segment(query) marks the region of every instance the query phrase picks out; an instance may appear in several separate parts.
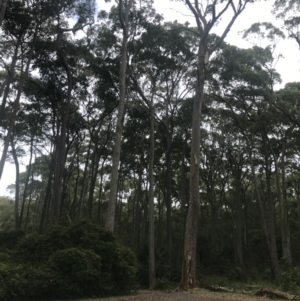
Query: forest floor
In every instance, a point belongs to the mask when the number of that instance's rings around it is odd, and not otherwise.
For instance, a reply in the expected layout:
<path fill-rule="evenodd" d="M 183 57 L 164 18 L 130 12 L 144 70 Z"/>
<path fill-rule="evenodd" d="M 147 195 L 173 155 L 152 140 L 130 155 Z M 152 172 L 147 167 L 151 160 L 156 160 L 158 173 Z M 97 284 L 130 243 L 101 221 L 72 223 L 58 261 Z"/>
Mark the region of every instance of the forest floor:
<path fill-rule="evenodd" d="M 137 294 L 124 296 L 106 298 L 90 299 L 85 299 L 80 301 L 144 301 L 195 301 L 199 300 L 204 301 L 254 301 L 252 300 L 261 301 L 270 301 L 270 298 L 264 297 L 258 297 L 253 294 L 249 293 L 229 293 L 211 292 L 207 290 L 203 289 L 194 289 L 189 291 L 157 291 L 141 290 L 136 293 Z"/>

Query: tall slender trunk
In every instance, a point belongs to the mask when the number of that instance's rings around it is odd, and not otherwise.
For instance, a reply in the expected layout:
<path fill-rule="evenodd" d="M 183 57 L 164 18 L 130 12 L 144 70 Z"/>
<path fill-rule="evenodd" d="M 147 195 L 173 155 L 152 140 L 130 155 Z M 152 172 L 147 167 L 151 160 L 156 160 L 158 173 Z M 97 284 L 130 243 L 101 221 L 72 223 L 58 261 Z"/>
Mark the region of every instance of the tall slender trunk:
<path fill-rule="evenodd" d="M 287 136 L 285 136 L 284 139 L 282 147 L 282 154 L 281 165 L 282 173 L 281 171 L 282 177 L 282 191 L 283 203 L 282 209 L 283 231 L 283 238 L 284 236 L 283 245 L 283 256 L 287 263 L 288 267 L 292 267 L 291 245 L 290 244 L 290 229 L 288 217 L 288 203 L 287 199 L 286 182 L 286 170 L 285 172 L 286 167 L 285 162 L 286 164 L 286 152 Z M 290 128 L 289 128 L 287 132 L 289 132 L 294 127 Z"/>
<path fill-rule="evenodd" d="M 27 194 L 28 187 L 29 181 L 31 174 L 32 163 L 33 151 L 33 143 L 34 137 L 33 134 L 31 138 L 30 149 L 30 158 L 27 172 L 27 176 L 26 178 L 24 190 L 22 203 L 19 222 L 20 223 L 19 226 L 21 229 L 23 217 L 25 205 Z"/>
<path fill-rule="evenodd" d="M 224 8 L 216 15 L 216 0 L 209 6 L 212 12 L 210 21 L 207 20 L 200 7 L 199 1 L 184 0 L 186 4 L 194 15 L 200 39 L 198 48 L 197 67 L 197 83 L 194 103 L 192 123 L 191 160 L 190 158 L 190 184 L 189 207 L 186 223 L 184 249 L 184 256 L 182 270 L 181 282 L 180 287 L 183 289 L 192 288 L 197 285 L 196 264 L 196 258 L 198 225 L 198 221 L 200 205 L 199 180 L 200 142 L 200 134 L 201 116 L 203 97 L 205 78 L 205 73 L 208 67 L 210 57 L 216 50 L 224 40 L 238 16 L 241 14 L 249 0 L 240 0 L 237 6 L 233 5 L 232 1 L 228 1 Z M 233 15 L 225 27 L 220 39 L 217 41 L 208 49 L 207 45 L 208 41 L 208 37 L 212 29 L 228 9 L 232 9 Z"/>
<path fill-rule="evenodd" d="M 65 56 L 60 47 L 60 40 L 63 32 L 59 32 L 57 38 L 57 56 L 61 61 L 67 75 L 68 87 L 66 101 L 63 101 L 63 98 L 61 96 L 61 130 L 60 135 L 58 139 L 57 152 L 57 162 L 55 170 L 54 187 L 55 187 L 51 207 L 50 221 L 51 225 L 55 225 L 59 222 L 61 205 L 62 195 L 61 190 L 62 192 L 63 177 L 65 164 L 66 150 L 67 122 L 68 124 L 70 107 L 71 102 L 73 85 L 72 80 L 72 76 L 71 71 L 66 60 Z"/>
<path fill-rule="evenodd" d="M 204 85 L 205 80 L 204 69 L 204 59 L 207 47 L 206 42 L 201 40 L 199 43 L 198 58 L 198 64 L 197 68 L 198 74 L 196 92 L 194 102 L 192 125 L 191 157 L 190 162 L 189 205 L 185 229 L 184 252 L 181 281 L 181 289 L 193 288 L 197 285 L 196 264 L 197 239 L 198 231 L 198 221 L 200 206 L 199 179 L 200 146 L 200 132 L 201 116 Z"/>
<path fill-rule="evenodd" d="M 121 52 L 121 63 L 119 75 L 119 82 L 120 96 L 118 108 L 118 112 L 116 129 L 115 136 L 113 153 L 112 160 L 112 167 L 110 185 L 110 191 L 107 215 L 105 226 L 110 231 L 114 232 L 115 222 L 115 215 L 117 199 L 118 173 L 119 164 L 120 158 L 121 146 L 121 142 L 123 127 L 125 112 L 126 86 L 127 55 L 128 36 L 128 27 L 129 23 L 128 19 L 133 0 L 128 0 L 127 5 L 123 9 L 123 0 L 119 0 L 119 16 L 121 24 L 123 31 L 123 36 Z"/>
<path fill-rule="evenodd" d="M 69 211 L 68 216 L 70 220 L 73 220 L 75 218 L 76 212 L 76 206 L 78 203 L 78 190 L 80 174 L 80 169 L 79 150 L 79 146 L 77 142 L 76 144 L 76 154 L 77 152 L 76 159 L 76 169 L 77 173 L 75 181 L 74 194 L 73 198 L 69 206 Z"/>
<path fill-rule="evenodd" d="M 242 212 L 241 191 L 241 176 L 242 174 L 241 169 L 238 162 L 237 172 L 236 173 L 235 179 L 236 183 L 235 188 L 235 196 L 234 201 L 235 199 L 234 210 L 234 222 L 235 244 L 236 262 L 239 267 L 243 268 L 244 264 L 243 259 L 242 236 Z"/>
<path fill-rule="evenodd" d="M 271 164 L 269 156 L 268 145 L 265 135 L 262 135 L 264 151 L 265 161 L 266 187 L 267 185 L 267 210 L 266 214 L 267 220 L 267 224 L 269 236 L 271 246 L 271 252 L 270 256 L 273 256 L 278 262 L 278 259 L 275 232 L 274 207 L 274 203 L 273 198 L 271 194 Z M 273 272 L 274 276 L 275 276 L 277 272 Z"/>
<path fill-rule="evenodd" d="M 78 217 L 81 218 L 82 216 L 82 210 L 83 206 L 84 198 L 86 194 L 87 184 L 88 180 L 87 182 L 88 165 L 90 157 L 91 149 L 92 139 L 90 138 L 87 155 L 86 157 L 84 171 L 82 179 L 82 185 L 81 189 L 79 202 Z"/>
<path fill-rule="evenodd" d="M 140 154 L 139 163 L 138 176 L 138 180 L 135 198 L 134 214 L 133 225 L 134 230 L 133 233 L 133 238 L 134 245 L 133 243 L 133 248 L 136 254 L 138 254 L 140 249 L 140 210 L 142 202 L 142 184 L 143 172 L 144 152 L 144 143 L 142 142 L 141 152 Z"/>
<path fill-rule="evenodd" d="M 154 135 L 154 111 L 153 94 L 151 98 L 150 119 L 150 151 L 149 174 L 149 289 L 153 289 L 156 283 L 155 264 L 155 237 L 154 224 L 154 182 L 153 178 L 154 158 L 154 142 L 155 144 Z"/>
<path fill-rule="evenodd" d="M 172 137 L 172 133 L 168 131 L 166 134 L 166 141 L 167 139 L 166 148 L 166 196 L 167 218 L 167 246 L 168 264 L 170 268 L 172 265 L 172 219 L 171 221 L 172 215 L 172 211 L 171 213 L 172 207 L 172 198 L 171 194 L 172 186 L 172 155 L 171 151 Z"/>
<path fill-rule="evenodd" d="M 28 75 L 30 66 L 34 51 L 34 47 L 36 42 L 39 26 L 38 24 L 35 29 L 34 35 L 30 48 L 27 62 L 25 70 L 21 70 L 21 76 L 19 82 L 18 88 L 17 95 L 13 104 L 13 110 L 11 115 L 10 118 L 9 126 L 6 137 L 4 140 L 4 145 L 2 155 L 0 162 L 0 179 L 1 179 L 6 159 L 8 149 L 13 133 L 15 122 L 17 116 L 17 112 L 19 111 L 21 95 L 23 91 L 23 87 Z"/>
<path fill-rule="evenodd" d="M 5 108 L 8 96 L 10 90 L 10 86 L 13 80 L 15 71 L 15 66 L 18 59 L 18 54 L 20 43 L 21 36 L 20 36 L 16 43 L 14 54 L 12 58 L 12 61 L 6 77 L 6 78 L 1 85 L 0 91 L 0 95 L 1 97 L 4 90 L 3 98 L 2 96 L 2 102 L 0 110 L 0 120 L 2 120 L 5 116 Z"/>
<path fill-rule="evenodd" d="M 39 230 L 39 234 L 43 233 L 47 225 L 48 218 L 52 191 L 52 183 L 55 167 L 56 149 L 56 147 L 51 155 L 51 161 L 49 164 L 49 173 L 48 177 L 47 186 L 44 199 L 41 217 L 40 220 Z"/>
<path fill-rule="evenodd" d="M 96 150 L 92 156 L 91 176 L 91 178 L 89 190 L 89 194 L 87 206 L 87 216 L 90 220 L 92 216 L 92 210 L 94 198 L 94 191 L 95 189 L 98 172 L 99 163 L 100 161 L 100 157 Z"/>
<path fill-rule="evenodd" d="M 100 225 L 101 221 L 100 217 L 101 209 L 101 203 L 102 195 L 103 183 L 104 167 L 105 162 L 107 157 L 105 157 L 102 162 L 101 168 L 100 185 L 99 190 L 98 203 L 97 220 L 97 224 Z"/>
<path fill-rule="evenodd" d="M 24 229 L 26 231 L 29 218 L 30 205 L 31 205 L 33 189 L 34 187 L 34 171 L 35 167 L 34 165 L 31 171 L 31 184 L 29 198 L 25 220 Z M 35 159 L 36 161 L 36 157 L 35 155 Z"/>
<path fill-rule="evenodd" d="M 18 230 L 20 225 L 19 220 L 19 203 L 20 179 L 20 175 L 19 164 L 17 155 L 14 142 L 13 139 L 13 137 L 11 137 L 11 143 L 12 153 L 15 165 L 16 171 L 15 191 L 15 195 L 14 214 L 14 226 L 15 230 Z"/>

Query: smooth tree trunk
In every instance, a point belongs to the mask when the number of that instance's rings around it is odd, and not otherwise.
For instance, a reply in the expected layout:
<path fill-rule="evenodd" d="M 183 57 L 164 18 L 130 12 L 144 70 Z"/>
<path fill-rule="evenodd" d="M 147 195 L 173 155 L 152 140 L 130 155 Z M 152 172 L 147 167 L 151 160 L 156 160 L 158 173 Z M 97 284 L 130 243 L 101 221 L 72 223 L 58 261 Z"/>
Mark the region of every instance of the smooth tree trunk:
<path fill-rule="evenodd" d="M 97 224 L 100 225 L 101 224 L 101 220 L 100 216 L 101 212 L 102 199 L 103 193 L 102 194 L 103 187 L 103 183 L 104 167 L 105 161 L 106 163 L 107 155 L 103 160 L 101 166 L 100 184 L 99 190 L 98 201 L 97 220 Z"/>
<path fill-rule="evenodd" d="M 244 266 L 243 256 L 242 237 L 242 212 L 241 191 L 241 182 L 242 168 L 239 164 L 239 162 L 238 161 L 237 171 L 235 179 L 236 183 L 235 188 L 235 197 L 234 202 L 235 200 L 234 209 L 234 222 L 235 246 L 236 262 L 239 267 L 243 268 Z"/>
<path fill-rule="evenodd" d="M 56 149 L 56 147 L 51 155 L 51 160 L 49 164 L 49 172 L 46 190 L 45 192 L 45 196 L 43 204 L 42 210 L 39 227 L 39 234 L 43 234 L 46 227 L 49 214 L 49 211 L 52 193 L 52 185 L 55 167 Z"/>
<path fill-rule="evenodd" d="M 263 143 L 265 162 L 265 171 L 266 181 L 267 195 L 266 193 L 267 199 L 267 208 L 265 216 L 266 216 L 266 220 L 268 229 L 268 233 L 270 241 L 271 247 L 270 245 L 271 251 L 270 256 L 272 256 L 277 259 L 278 258 L 277 251 L 276 241 L 275 230 L 274 207 L 274 203 L 273 198 L 271 194 L 271 162 L 269 154 L 269 149 L 268 144 L 266 140 L 265 135 L 262 136 Z M 276 272 L 273 268 L 273 275 L 276 276 Z"/>
<path fill-rule="evenodd" d="M 15 195 L 14 214 L 14 226 L 15 230 L 18 230 L 20 228 L 19 217 L 19 203 L 20 185 L 20 174 L 19 163 L 16 151 L 14 142 L 12 136 L 11 140 L 11 144 L 13 159 L 15 164 L 16 172 L 15 191 Z"/>
<path fill-rule="evenodd" d="M 62 198 L 62 189 L 64 172 L 66 156 L 66 145 L 67 129 L 67 125 L 69 118 L 70 105 L 71 103 L 73 85 L 72 80 L 72 75 L 64 54 L 60 47 L 60 40 L 63 32 L 59 31 L 57 38 L 57 56 L 61 61 L 65 70 L 67 77 L 67 85 L 68 87 L 66 100 L 65 101 L 61 95 L 61 129 L 60 134 L 58 139 L 56 165 L 55 170 L 53 198 L 51 204 L 50 224 L 54 225 L 58 224 L 60 218 L 60 214 Z"/>
<path fill-rule="evenodd" d="M 29 183 L 29 180 L 31 176 L 32 163 L 33 151 L 33 141 L 34 137 L 32 135 L 31 139 L 30 148 L 30 158 L 27 173 L 24 190 L 22 202 L 20 215 L 19 224 L 19 228 L 21 228 L 22 224 L 23 217 L 24 213 L 25 204 L 26 200 L 28 187 Z"/>
<path fill-rule="evenodd" d="M 19 38 L 16 42 L 15 50 L 14 53 L 10 67 L 6 76 L 6 78 L 1 85 L 0 91 L 0 95 L 2 96 L 2 101 L 0 109 L 0 120 L 2 120 L 5 116 L 6 115 L 5 113 L 7 100 L 10 90 L 10 86 L 13 80 L 15 72 L 15 67 L 18 60 L 18 54 L 20 43 L 21 37 L 19 37 Z"/>
<path fill-rule="evenodd" d="M 86 195 L 87 185 L 88 180 L 87 182 L 88 167 L 90 156 L 91 151 L 92 139 L 90 138 L 89 142 L 88 149 L 85 162 L 84 170 L 82 178 L 82 184 L 79 201 L 78 215 L 79 219 L 82 217 L 83 207 L 84 200 Z"/>
<path fill-rule="evenodd" d="M 206 71 L 209 66 L 209 57 L 213 54 L 223 41 L 230 30 L 236 19 L 241 13 L 245 9 L 246 5 L 250 0 L 239 0 L 235 4 L 233 0 L 226 2 L 221 10 L 217 13 L 217 7 L 216 2 L 211 4 L 207 0 L 207 8 L 209 4 L 211 14 L 208 21 L 203 9 L 206 5 L 199 4 L 199 1 L 192 2 L 189 0 L 183 0 L 193 14 L 195 18 L 199 35 L 198 57 L 197 68 L 197 80 L 192 119 L 192 132 L 191 149 L 190 170 L 189 207 L 186 221 L 184 247 L 184 254 L 180 288 L 185 289 L 196 287 L 197 283 L 196 267 L 197 263 L 196 259 L 197 249 L 198 222 L 200 205 L 199 180 L 200 143 L 200 136 L 201 114 Z M 224 28 L 224 30 L 219 40 L 215 41 L 210 48 L 207 47 L 208 41 L 208 37 L 212 29 L 228 9 L 232 9 L 233 16 Z"/>
<path fill-rule="evenodd" d="M 172 187 L 172 150 L 171 146 L 172 142 L 172 131 L 167 130 L 169 131 L 166 134 L 166 197 L 167 219 L 167 241 L 166 239 L 167 245 L 168 264 L 170 268 L 172 264 L 172 209 L 172 197 L 171 193 Z"/>
<path fill-rule="evenodd" d="M 288 267 L 292 267 L 291 245 L 290 244 L 290 228 L 288 214 L 288 203 L 287 199 L 286 180 L 286 153 L 287 135 L 285 135 L 282 147 L 281 167 L 282 185 L 282 210 L 281 214 L 282 218 L 282 238 L 283 257 Z M 293 127 L 288 129 L 287 134 L 291 131 Z"/>
<path fill-rule="evenodd" d="M 149 174 L 149 289 L 154 289 L 156 283 L 155 264 L 155 246 L 154 215 L 154 181 L 153 177 L 154 161 L 154 149 L 155 145 L 154 134 L 154 122 L 155 124 L 154 115 L 154 111 L 153 94 L 151 99 L 150 118 L 150 151 Z"/>
<path fill-rule="evenodd" d="M 29 213 L 32 199 L 32 195 L 34 186 L 34 167 L 35 167 L 34 165 L 31 171 L 31 184 L 29 198 L 28 202 L 26 215 L 25 220 L 24 229 L 26 232 L 28 222 L 29 220 Z M 36 157 L 35 158 L 36 160 Z"/>
<path fill-rule="evenodd" d="M 184 289 L 192 288 L 197 286 L 197 279 L 196 270 L 197 260 L 196 262 L 197 246 L 198 221 L 200 206 L 199 179 L 200 144 L 200 135 L 201 113 L 205 78 L 204 77 L 204 57 L 206 50 L 206 41 L 199 41 L 198 60 L 198 64 L 197 68 L 198 74 L 196 92 L 194 102 L 192 124 L 192 134 L 191 149 L 190 170 L 189 195 L 189 203 L 188 212 L 186 220 L 184 246 L 183 262 L 181 280 L 181 288 Z"/>
<path fill-rule="evenodd" d="M 121 25 L 123 32 L 123 36 L 121 52 L 121 62 L 119 74 L 119 85 L 120 95 L 118 109 L 117 121 L 115 135 L 113 152 L 112 159 L 112 165 L 110 185 L 110 191 L 108 207 L 105 225 L 106 229 L 114 232 L 117 198 L 118 179 L 119 173 L 119 167 L 121 147 L 121 142 L 124 120 L 125 112 L 126 88 L 126 81 L 127 59 L 127 49 L 129 34 L 129 21 L 128 19 L 130 10 L 134 1 L 132 0 L 125 1 L 127 5 L 124 5 L 124 0 L 119 0 L 119 17 Z"/>

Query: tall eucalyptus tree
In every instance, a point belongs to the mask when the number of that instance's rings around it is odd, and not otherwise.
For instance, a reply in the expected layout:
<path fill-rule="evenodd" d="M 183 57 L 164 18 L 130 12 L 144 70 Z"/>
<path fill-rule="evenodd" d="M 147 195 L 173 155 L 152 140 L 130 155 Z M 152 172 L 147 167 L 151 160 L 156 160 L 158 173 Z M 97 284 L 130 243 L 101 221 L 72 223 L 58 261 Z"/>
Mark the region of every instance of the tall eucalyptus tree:
<path fill-rule="evenodd" d="M 201 116 L 204 88 L 206 78 L 206 74 L 209 67 L 209 60 L 211 56 L 218 48 L 227 35 L 236 20 L 245 9 L 248 3 L 255 2 L 251 0 L 230 0 L 226 2 L 216 0 L 212 1 L 208 0 L 201 3 L 197 0 L 193 2 L 189 0 L 182 0 L 193 14 L 195 18 L 199 37 L 198 49 L 197 80 L 195 90 L 195 95 L 192 122 L 192 135 L 191 150 L 190 173 L 190 189 L 188 215 L 186 221 L 184 249 L 184 256 L 182 270 L 181 283 L 180 285 L 182 289 L 192 288 L 197 285 L 196 265 L 197 233 L 200 199 L 199 190 L 199 173 L 200 151 L 200 132 Z M 228 23 L 224 25 L 224 30 L 220 37 L 214 40 L 213 42 L 209 41 L 209 36 L 213 28 L 215 28 L 222 17 L 231 12 L 231 16 Z"/>

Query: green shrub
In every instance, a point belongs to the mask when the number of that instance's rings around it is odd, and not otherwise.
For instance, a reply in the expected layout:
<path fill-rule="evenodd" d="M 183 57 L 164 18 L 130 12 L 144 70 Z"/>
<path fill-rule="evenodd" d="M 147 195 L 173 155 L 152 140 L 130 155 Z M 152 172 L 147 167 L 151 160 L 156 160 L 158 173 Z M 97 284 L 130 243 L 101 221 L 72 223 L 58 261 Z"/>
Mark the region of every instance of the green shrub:
<path fill-rule="evenodd" d="M 3 251 L 11 250 L 15 248 L 15 247 L 18 243 L 20 239 L 24 236 L 24 232 L 20 230 L 18 231 L 9 231 L 7 232 L 0 230 L 0 250 Z"/>
<path fill-rule="evenodd" d="M 87 297 L 101 294 L 103 290 L 101 283 L 101 257 L 90 251 L 74 248 L 62 250 L 56 252 L 50 257 L 48 265 L 50 269 L 55 277 L 56 295 L 60 298 L 64 298 L 79 297 L 83 296 Z"/>
<path fill-rule="evenodd" d="M 68 242 L 68 238 L 65 232 L 65 228 L 61 227 L 54 227 L 44 235 L 34 235 L 30 234 L 23 237 L 16 246 L 13 253 L 16 260 L 20 262 L 41 263 L 47 261 L 51 254 L 59 250 L 66 248 Z"/>
<path fill-rule="evenodd" d="M 175 288 L 177 284 L 173 283 L 167 279 L 163 278 L 161 279 L 157 279 L 155 287 L 155 289 L 160 290 L 166 290 L 175 289 Z"/>
<path fill-rule="evenodd" d="M 135 257 L 129 249 L 121 245 L 111 233 L 87 221 L 80 221 L 69 227 L 55 227 L 43 235 L 28 235 L 21 238 L 12 251 L 10 256 L 3 254 L 3 263 L 15 262 L 8 267 L 3 265 L 0 272 L 0 300 L 13 300 L 14 296 L 20 299 L 41 299 L 47 297 L 63 298 L 80 297 L 86 297 L 117 294 L 129 291 L 135 288 L 137 265 Z M 31 264 L 38 268 L 33 268 Z"/>
<path fill-rule="evenodd" d="M 7 300 L 28 300 L 28 298 L 36 299 L 40 299 L 46 296 L 51 296 L 52 288 L 53 288 L 52 284 L 54 278 L 48 270 L 44 268 L 34 268 L 30 266 L 26 265 L 17 265 L 7 264 L 9 265 L 0 264 L 0 300 L 6 301 Z"/>
<path fill-rule="evenodd" d="M 19 272 L 19 268 L 9 265 L 0 263 L 0 300 L 6 301 L 7 300 L 13 300 L 15 297 L 24 295 L 24 293 L 23 289 L 25 285 L 25 280 Z"/>
<path fill-rule="evenodd" d="M 300 293 L 300 267 L 295 267 L 287 271 L 282 273 L 278 276 L 277 283 L 282 289 L 293 293 L 298 294 Z"/>

